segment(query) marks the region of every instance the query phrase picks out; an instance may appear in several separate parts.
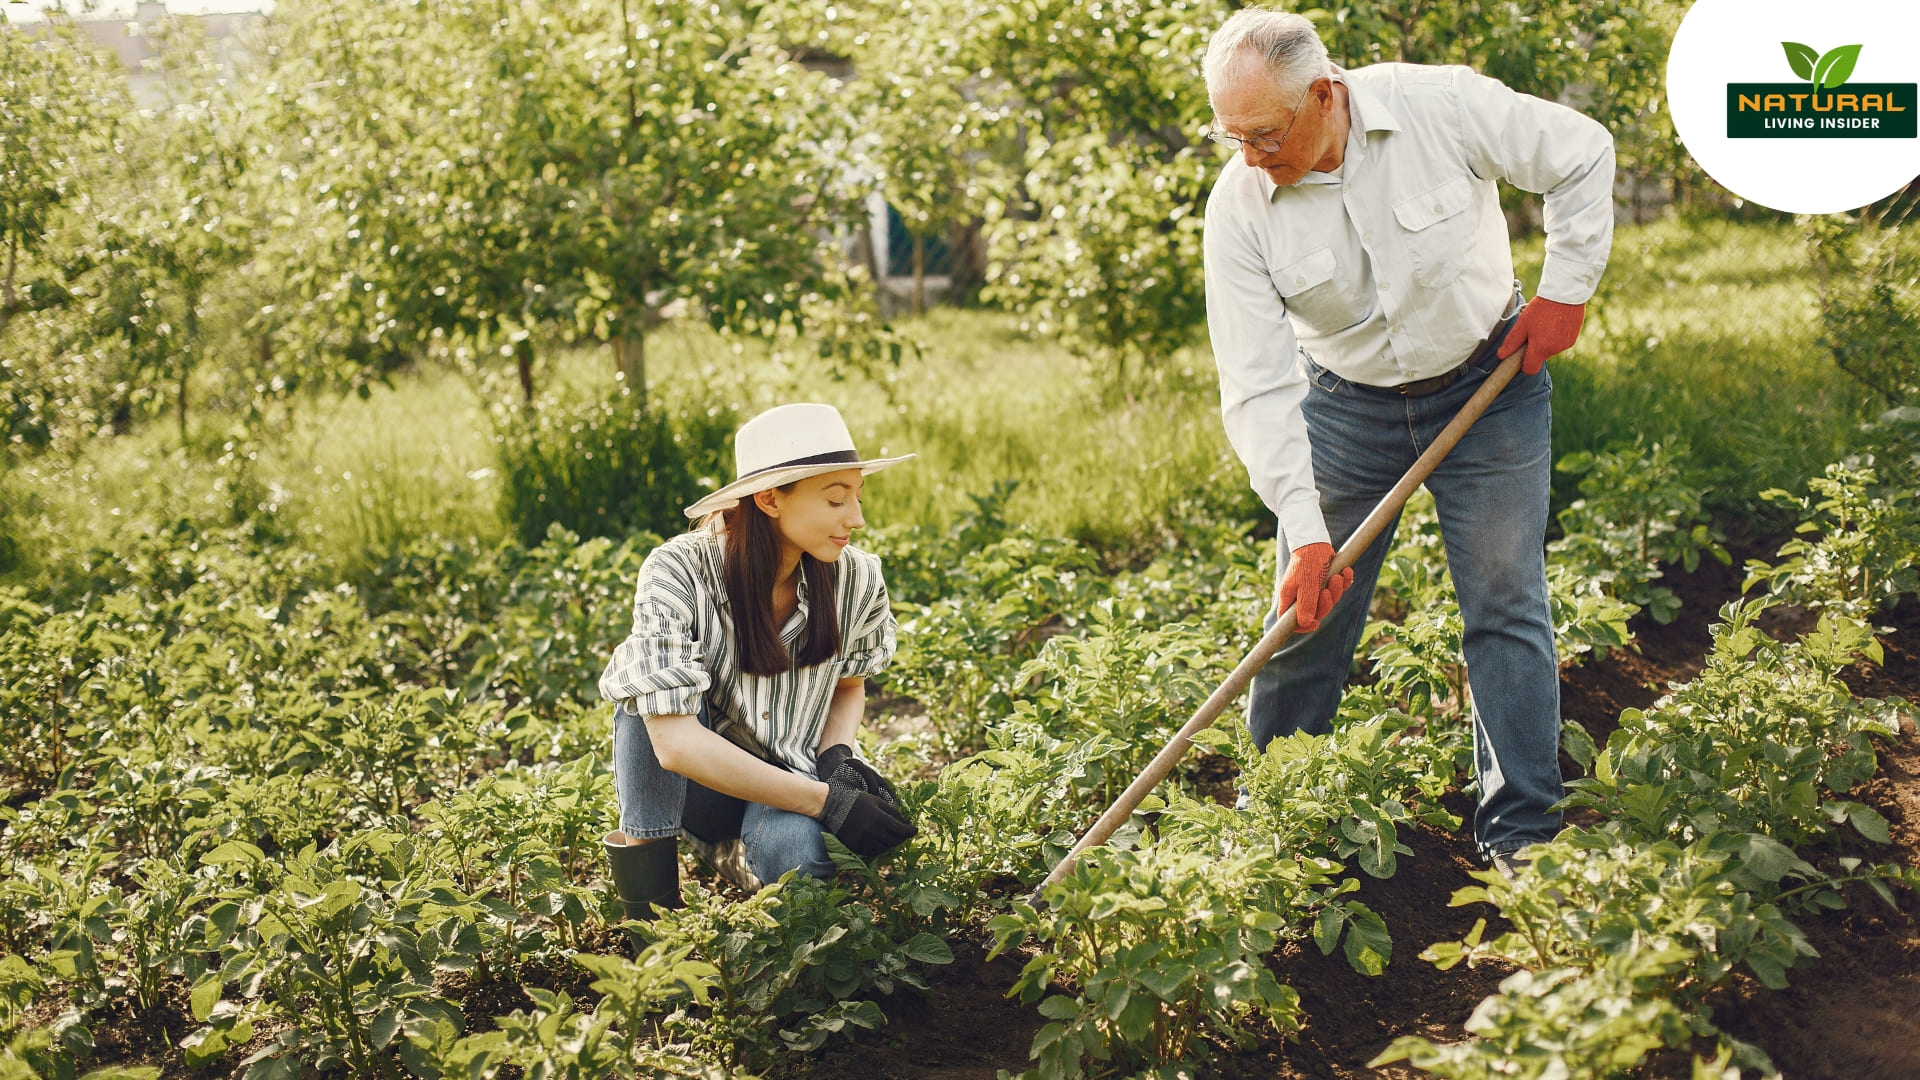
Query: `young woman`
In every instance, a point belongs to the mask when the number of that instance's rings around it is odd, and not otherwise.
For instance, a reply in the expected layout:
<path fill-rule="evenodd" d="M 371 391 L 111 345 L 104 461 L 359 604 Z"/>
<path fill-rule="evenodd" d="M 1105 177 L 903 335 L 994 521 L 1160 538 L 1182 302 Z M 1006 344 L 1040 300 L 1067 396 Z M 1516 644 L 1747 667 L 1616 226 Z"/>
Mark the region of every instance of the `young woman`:
<path fill-rule="evenodd" d="M 896 628 L 878 558 L 849 545 L 852 533 L 864 526 L 860 501 L 864 476 L 914 456 L 861 461 L 838 410 L 823 404 L 791 404 L 772 409 L 748 421 L 736 435 L 736 480 L 686 509 L 702 525 L 655 548 L 640 569 L 631 634 L 615 651 L 599 682 L 602 697 L 617 703 L 613 748 L 621 827 L 604 838 L 616 890 L 630 919 L 652 919 L 652 906 L 680 904 L 675 836 L 683 835 L 715 869 L 749 890 L 792 870 L 824 878 L 836 872 L 821 835 L 830 831 L 856 853 L 871 857 L 901 843 L 916 832 L 898 811 L 893 789 L 855 750 L 866 678 L 883 669 L 894 653 Z"/>

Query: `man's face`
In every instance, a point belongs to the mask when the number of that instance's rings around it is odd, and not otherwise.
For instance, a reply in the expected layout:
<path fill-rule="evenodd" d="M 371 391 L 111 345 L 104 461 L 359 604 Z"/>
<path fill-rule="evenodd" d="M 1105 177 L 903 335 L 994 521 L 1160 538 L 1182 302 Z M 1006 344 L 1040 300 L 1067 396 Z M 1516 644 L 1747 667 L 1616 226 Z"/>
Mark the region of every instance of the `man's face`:
<path fill-rule="evenodd" d="M 1236 66 L 1210 94 L 1218 129 L 1237 138 L 1283 140 L 1279 150 L 1267 153 L 1243 142 L 1240 153 L 1246 164 L 1262 170 L 1277 186 L 1292 186 L 1317 167 L 1336 167 L 1338 160 L 1329 161 L 1328 133 L 1332 83 L 1317 79 L 1303 96 L 1283 94 L 1258 62 L 1247 62 Z"/>

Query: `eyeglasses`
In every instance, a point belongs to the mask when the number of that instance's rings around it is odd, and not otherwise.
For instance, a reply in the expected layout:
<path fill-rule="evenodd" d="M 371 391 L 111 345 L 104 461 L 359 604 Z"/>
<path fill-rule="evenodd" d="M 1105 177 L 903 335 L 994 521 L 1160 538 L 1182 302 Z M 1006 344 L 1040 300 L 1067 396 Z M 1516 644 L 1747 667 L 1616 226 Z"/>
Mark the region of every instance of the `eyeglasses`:
<path fill-rule="evenodd" d="M 1215 130 L 1210 130 L 1205 134 L 1208 139 L 1238 152 L 1244 147 L 1250 147 L 1263 155 L 1271 155 L 1279 152 L 1298 118 L 1300 107 L 1313 82 L 1309 82 L 1308 86 L 1304 88 L 1292 111 L 1292 118 L 1279 140 L 1264 137 L 1242 138 L 1231 136 Z"/>

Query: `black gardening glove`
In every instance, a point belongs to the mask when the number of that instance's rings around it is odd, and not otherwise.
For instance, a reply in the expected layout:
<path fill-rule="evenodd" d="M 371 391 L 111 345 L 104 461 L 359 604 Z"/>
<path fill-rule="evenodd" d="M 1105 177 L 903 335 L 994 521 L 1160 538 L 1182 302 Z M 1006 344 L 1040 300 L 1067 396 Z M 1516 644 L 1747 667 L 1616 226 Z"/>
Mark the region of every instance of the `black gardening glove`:
<path fill-rule="evenodd" d="M 822 749 L 817 756 L 817 775 L 823 779 L 831 776 L 844 765 L 851 768 L 857 773 L 866 792 L 879 798 L 891 808 L 898 808 L 898 796 L 889 782 L 870 765 L 854 756 L 852 748 L 849 744 L 835 744 Z"/>
<path fill-rule="evenodd" d="M 822 810 L 817 819 L 824 829 L 837 837 L 850 850 L 864 858 L 874 857 L 906 841 L 917 833 L 917 829 L 880 797 L 866 791 L 860 773 L 844 764 L 825 778 L 829 791 Z"/>

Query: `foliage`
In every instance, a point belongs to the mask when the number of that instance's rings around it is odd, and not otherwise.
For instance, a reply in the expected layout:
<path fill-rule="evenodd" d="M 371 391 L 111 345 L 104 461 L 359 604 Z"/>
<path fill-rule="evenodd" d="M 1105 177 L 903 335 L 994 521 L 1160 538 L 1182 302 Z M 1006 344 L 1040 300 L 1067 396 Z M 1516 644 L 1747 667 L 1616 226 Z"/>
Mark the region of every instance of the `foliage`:
<path fill-rule="evenodd" d="M 90 268 L 84 242 L 69 226 L 71 208 L 114 197 L 112 179 L 113 147 L 131 110 L 124 84 L 112 74 L 111 59 L 86 44 L 72 18 L 59 9 L 36 34 L 14 26 L 0 13 L 0 156 L 7 164 L 0 172 L 0 321 L 5 358 L 0 360 L 0 440 L 9 456 L 22 446 L 42 447 L 65 435 L 98 406 L 99 381 L 51 359 L 69 333 L 60 323 L 57 310 L 74 301 L 73 289 Z"/>
<path fill-rule="evenodd" d="M 535 331 L 564 340 L 613 341 L 628 388 L 645 396 L 644 341 L 676 306 L 694 305 L 714 326 L 767 333 L 803 318 L 810 303 L 845 288 L 816 235 L 845 215 L 848 196 L 833 159 L 847 139 L 846 115 L 824 76 L 793 62 L 777 5 L 696 5 L 677 0 L 610 0 L 557 13 L 534 4 L 453 4 L 403 9 L 364 3 L 296 7 L 276 15 L 278 48 L 269 73 L 279 85 L 299 87 L 272 122 L 293 175 L 289 197 L 312 228 L 283 255 L 298 297 L 288 329 L 347 354 L 416 354 L 442 335 L 476 354 L 514 357 L 523 394 L 531 400 Z M 328 332 L 329 322 L 356 329 L 354 339 Z"/>
<path fill-rule="evenodd" d="M 1003 164 L 1009 176 L 988 212 L 989 270 L 984 297 L 1017 310 L 1034 332 L 1059 338 L 1098 361 L 1114 384 L 1132 391 L 1143 384 L 1144 373 L 1193 338 L 1203 317 L 1203 285 L 1199 271 L 1202 211 L 1217 158 L 1197 135 L 1208 114 L 1200 66 L 1207 35 L 1228 15 L 1227 7 L 1212 0 L 1158 4 L 1038 0 L 991 10 L 982 20 L 978 66 L 1006 85 L 1002 124 L 1015 128 L 1019 156 Z"/>
<path fill-rule="evenodd" d="M 1788 540 L 1776 553 L 1783 561 L 1774 565 L 1751 559 L 1745 589 L 1764 583 L 1769 593 L 1783 600 L 1866 619 L 1904 594 L 1920 593 L 1920 510 L 1911 491 L 1896 487 L 1877 494 L 1877 473 L 1870 460 L 1863 465 L 1829 464 L 1823 477 L 1808 479 L 1811 494 L 1801 497 L 1775 488 L 1761 493 L 1762 499 L 1794 509 L 1801 519 L 1794 529 L 1798 535 L 1819 534 L 1816 538 Z"/>
<path fill-rule="evenodd" d="M 490 692 L 528 704 L 551 717 L 565 705 L 584 707 L 598 702 L 597 680 L 606 658 L 630 630 L 631 592 L 644 556 L 660 542 L 657 536 L 643 532 L 616 543 L 604 537 L 584 541 L 557 523 L 550 527 L 544 542 L 527 553 L 504 592 L 498 614 L 472 633 L 477 644 L 467 678 L 467 694 L 474 698 Z"/>
<path fill-rule="evenodd" d="M 1920 389 L 1920 354 L 1913 343 L 1920 338 L 1920 296 L 1915 293 L 1911 272 L 1902 273 L 1910 263 L 1912 242 L 1906 222 L 1914 206 L 1910 201 L 1900 211 L 1877 217 L 1869 213 L 1857 216 L 1827 215 L 1808 219 L 1806 240 L 1819 292 L 1820 340 L 1841 370 L 1892 408 L 1912 404 Z"/>
<path fill-rule="evenodd" d="M 1189 1061 L 1204 1030 L 1231 1034 L 1242 1040 L 1261 1028 L 1284 1033 L 1298 1027 L 1299 994 L 1277 983 L 1264 963 L 1286 925 L 1299 919 L 1294 908 L 1328 880 L 1324 873 L 1266 853 L 1221 859 L 1217 853 L 1154 846 L 1137 851 L 1093 851 L 1079 859 L 1070 875 L 1043 891 L 1044 910 L 1021 902 L 988 923 L 996 939 L 990 957 L 1029 942 L 1045 947 L 1025 965 L 1009 995 L 1035 1004 L 1050 1021 L 1036 1036 L 1030 1054 L 1037 1064 L 1022 1076 L 1043 1080 L 1088 1076 L 1088 1061 L 1098 1062 L 1094 1076 L 1152 1063 Z M 1049 993 L 1057 979 L 1072 982 L 1077 994 Z"/>
<path fill-rule="evenodd" d="M 1860 657 L 1877 660 L 1880 650 L 1868 626 L 1830 611 L 1799 641 L 1783 645 L 1757 627 L 1768 600 L 1724 607 L 1704 671 L 1645 711 L 1627 710 L 1606 749 L 1591 758 L 1593 776 L 1572 782 L 1564 806 L 1599 810 L 1601 824 L 1565 830 L 1553 843 L 1532 845 L 1513 879 L 1492 870 L 1475 874 L 1484 884 L 1459 891 L 1453 903 L 1494 903 L 1513 928 L 1488 943 L 1483 919 L 1462 941 L 1437 943 L 1421 955 L 1441 967 L 1492 960 L 1523 967 L 1477 1008 L 1467 1026 L 1479 1039 L 1444 1047 L 1418 1036 L 1401 1037 L 1372 1064 L 1404 1060 L 1446 1077 L 1535 1076 L 1606 1076 L 1636 1065 L 1650 1050 L 1687 1045 L 1694 1036 L 1718 1036 L 1715 1061 L 1695 1060 L 1695 1075 L 1722 1075 L 1729 1063 L 1774 1075 L 1765 1053 L 1714 1028 L 1702 997 L 1742 965 L 1768 987 L 1786 987 L 1788 970 L 1815 952 L 1788 916 L 1803 909 L 1845 907 L 1842 887 L 1861 882 L 1892 906 L 1890 883 L 1913 885 L 1911 869 L 1843 857 L 1836 876 L 1797 856 L 1794 846 L 1827 839 L 1842 822 L 1870 843 L 1888 843 L 1888 826 L 1877 812 L 1843 797 L 1875 771 L 1871 735 L 1899 734 L 1901 707 L 1854 700 L 1837 672 Z"/>
<path fill-rule="evenodd" d="M 1574 969 L 1520 970 L 1502 980 L 1497 994 L 1482 1000 L 1464 1025 L 1474 1039 L 1439 1045 L 1417 1037 L 1402 1036 L 1368 1064 L 1376 1067 L 1403 1060 L 1424 1071 L 1451 1080 L 1492 1080 L 1496 1078 L 1603 1080 L 1639 1063 L 1647 1052 L 1664 1046 L 1684 1044 L 1691 1034 L 1678 1008 L 1668 999 L 1640 994 L 1635 980 L 1645 965 L 1657 965 L 1656 959 L 1631 956 L 1618 967 L 1587 978 Z"/>
<path fill-rule="evenodd" d="M 1592 777 L 1571 782 L 1570 806 L 1590 806 L 1635 828 L 1641 836 L 1681 839 L 1718 832 L 1762 832 L 1795 846 L 1827 836 L 1842 822 L 1872 841 L 1886 842 L 1887 824 L 1869 807 L 1833 798 L 1844 795 L 1875 772 L 1871 735 L 1898 734 L 1900 708 L 1873 701 L 1856 702 L 1837 673 L 1858 658 L 1878 659 L 1882 651 L 1866 625 L 1830 613 L 1822 616 L 1816 629 L 1791 645 L 1775 641 L 1755 624 L 1769 602 L 1729 603 L 1713 631 L 1713 648 L 1700 675 L 1644 711 L 1628 710 L 1594 764 Z"/>
<path fill-rule="evenodd" d="M 669 537 L 689 526 L 682 510 L 731 477 L 731 437 L 739 421 L 731 410 L 670 409 L 652 404 L 622 387 L 597 400 L 496 409 L 496 436 L 500 474 L 500 512 L 528 547 L 536 546 L 555 526 L 591 537 L 624 537 L 641 531 Z"/>
<path fill-rule="evenodd" d="M 854 1029 L 876 1029 L 886 1021 L 878 1007 L 860 996 L 872 991 L 890 995 L 900 986 L 928 989 L 914 963 L 951 963 L 951 948 L 931 934 L 919 933 L 903 941 L 893 939 L 868 905 L 852 901 L 845 889 L 793 872 L 748 900 L 734 901 L 700 890 L 688 889 L 686 908 L 667 911 L 644 929 L 656 946 L 685 947 L 713 968 L 711 1012 L 702 1018 L 676 1011 L 661 1022 L 675 1040 L 685 1039 L 697 1052 L 742 1064 L 771 1061 L 779 1050 L 803 1052 L 819 1048 L 836 1032 L 851 1036 Z"/>
<path fill-rule="evenodd" d="M 1662 565 L 1677 566 L 1692 574 L 1706 554 L 1726 565 L 1732 562 L 1721 535 L 1700 503 L 1704 490 L 1681 473 L 1688 451 L 1655 443 L 1648 447 L 1638 440 L 1631 446 L 1598 453 L 1578 452 L 1558 460 L 1555 471 L 1580 475 L 1580 497 L 1556 515 L 1564 536 L 1548 544 L 1551 555 L 1599 584 L 1606 595 L 1645 609 L 1658 623 L 1671 623 L 1680 604 L 1669 587 L 1652 583 L 1663 575 Z"/>

